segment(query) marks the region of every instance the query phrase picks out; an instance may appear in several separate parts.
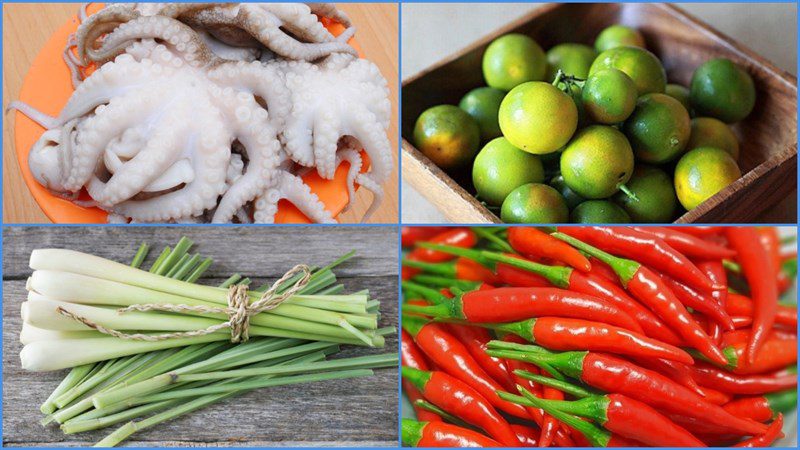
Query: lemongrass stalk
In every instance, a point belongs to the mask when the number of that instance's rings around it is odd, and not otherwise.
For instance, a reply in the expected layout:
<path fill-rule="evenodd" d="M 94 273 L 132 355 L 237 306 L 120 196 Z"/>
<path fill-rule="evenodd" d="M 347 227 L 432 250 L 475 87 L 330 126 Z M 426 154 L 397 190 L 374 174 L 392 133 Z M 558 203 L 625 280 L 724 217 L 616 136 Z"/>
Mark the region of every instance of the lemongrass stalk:
<path fill-rule="evenodd" d="M 155 274 L 160 275 L 166 275 L 172 268 L 186 254 L 188 250 L 193 244 L 193 242 L 185 236 L 181 238 L 172 251 L 157 269 Z"/>
<path fill-rule="evenodd" d="M 161 265 L 171 252 L 171 248 L 167 245 L 162 251 L 151 266 L 149 270 L 150 273 L 156 273 Z"/>
<path fill-rule="evenodd" d="M 176 264 L 172 266 L 169 270 L 164 276 L 171 278 L 182 279 L 182 277 L 178 277 L 174 276 L 186 265 L 192 257 L 187 253 L 182 256 L 177 262 Z"/>
<path fill-rule="evenodd" d="M 55 399 L 76 385 L 91 371 L 93 366 L 90 364 L 75 367 L 70 371 L 40 407 L 40 411 L 45 414 L 50 414 L 56 410 Z"/>
<path fill-rule="evenodd" d="M 237 274 L 232 275 L 221 284 L 220 287 L 225 288 L 227 288 L 234 284 L 241 279 L 241 275 L 237 273 Z"/>
<path fill-rule="evenodd" d="M 23 323 L 20 333 L 20 342 L 24 345 L 34 342 L 41 341 L 65 339 L 78 339 L 103 336 L 101 333 L 94 331 L 56 331 L 39 328 L 27 323 Z"/>
<path fill-rule="evenodd" d="M 318 351 L 331 345 L 323 342 L 315 342 L 303 344 L 298 340 L 287 340 L 264 340 L 254 343 L 245 343 L 222 352 L 207 360 L 188 365 L 136 383 L 122 383 L 118 389 L 94 395 L 93 400 L 95 407 L 100 408 L 123 401 L 128 398 L 135 397 L 175 383 L 174 377 L 184 374 L 206 371 L 216 371 L 264 361 L 272 360 L 311 351 Z"/>
<path fill-rule="evenodd" d="M 112 360 L 108 360 L 97 373 L 92 376 L 89 380 L 86 380 L 60 396 L 56 400 L 56 405 L 60 408 L 67 406 L 77 399 L 103 383 L 121 373 L 125 373 L 130 367 L 135 367 L 140 360 L 144 359 L 145 354 L 138 354 L 131 357 Z"/>
<path fill-rule="evenodd" d="M 341 293 L 344 292 L 344 285 L 342 284 L 338 284 L 327 287 L 318 292 L 318 295 L 336 295 Z"/>
<path fill-rule="evenodd" d="M 188 283 L 193 283 L 197 281 L 205 272 L 209 268 L 214 261 L 210 258 L 205 258 L 191 273 L 184 281 Z"/>
<path fill-rule="evenodd" d="M 373 370 L 365 369 L 358 369 L 305 375 L 261 380 L 255 380 L 251 382 L 239 384 L 234 392 L 227 392 L 220 394 L 203 396 L 137 422 L 129 422 L 106 437 L 94 446 L 98 447 L 110 447 L 118 444 L 136 432 L 153 426 L 165 421 L 170 420 L 244 391 L 265 387 L 339 379 L 369 376 L 373 374 Z"/>
<path fill-rule="evenodd" d="M 185 401 L 185 399 L 199 396 L 190 389 L 210 384 L 207 381 L 181 384 L 182 389 L 173 389 L 142 397 L 133 398 L 107 407 L 94 409 L 64 423 L 61 428 L 66 433 L 82 432 L 102 428 L 126 420 L 130 420 L 142 415 L 131 413 L 138 407 L 152 403 L 161 404 L 166 401 Z M 304 364 L 324 360 L 326 351 L 317 351 L 299 356 L 289 356 L 271 361 L 262 362 L 253 366 L 266 367 L 289 364 Z M 215 382 L 215 384 L 227 384 L 244 380 L 240 378 L 234 378 Z"/>
<path fill-rule="evenodd" d="M 111 305 L 116 306 L 128 306 L 147 303 L 176 304 L 211 306 L 227 305 L 227 290 L 205 286 L 203 288 L 216 290 L 219 296 L 211 301 L 171 294 L 74 273 L 36 270 L 29 279 L 28 288 L 51 299 L 74 303 Z M 289 298 L 278 307 L 266 313 L 259 314 L 251 318 L 251 324 L 270 326 L 268 323 L 258 322 L 262 317 L 277 315 L 307 321 L 337 325 L 341 318 L 360 328 L 375 328 L 377 321 L 367 318 L 306 307 L 292 304 L 293 300 Z M 183 282 L 162 277 L 155 277 L 177 283 Z M 188 284 L 196 287 L 200 285 Z"/>
<path fill-rule="evenodd" d="M 142 264 L 146 258 L 150 248 L 147 243 L 142 243 L 135 254 L 130 265 L 135 268 L 140 268 Z"/>

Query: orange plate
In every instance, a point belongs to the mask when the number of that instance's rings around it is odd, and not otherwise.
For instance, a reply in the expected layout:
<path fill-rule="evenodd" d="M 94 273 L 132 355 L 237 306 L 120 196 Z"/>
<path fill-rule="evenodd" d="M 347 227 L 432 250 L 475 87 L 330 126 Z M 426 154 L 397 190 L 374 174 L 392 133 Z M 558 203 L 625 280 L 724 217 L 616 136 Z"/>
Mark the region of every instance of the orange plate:
<path fill-rule="evenodd" d="M 62 53 L 69 35 L 76 31 L 79 23 L 77 14 L 53 34 L 45 46 L 38 54 L 24 80 L 20 95 L 20 100 L 49 115 L 57 116 L 73 92 L 69 70 L 62 58 Z M 107 213 L 97 208 L 85 208 L 54 195 L 36 181 L 31 174 L 27 161 L 29 150 L 45 130 L 26 116 L 17 111 L 15 118 L 15 151 L 25 182 L 39 206 L 53 223 L 107 223 Z M 324 180 L 314 171 L 310 171 L 302 177 L 305 182 L 334 216 L 338 215 L 349 202 L 346 184 L 349 163 L 345 162 L 338 167 L 332 180 Z M 309 219 L 287 200 L 280 200 L 275 223 L 310 223 Z M 336 36 L 345 28 L 334 22 L 322 20 L 326 27 Z M 102 3 L 93 3 L 89 9 L 90 15 L 102 7 Z M 369 167 L 366 154 L 362 152 L 364 171 Z M 89 200 L 88 194 L 81 192 L 81 199 Z M 361 54 L 361 50 L 352 39 L 350 42 Z"/>

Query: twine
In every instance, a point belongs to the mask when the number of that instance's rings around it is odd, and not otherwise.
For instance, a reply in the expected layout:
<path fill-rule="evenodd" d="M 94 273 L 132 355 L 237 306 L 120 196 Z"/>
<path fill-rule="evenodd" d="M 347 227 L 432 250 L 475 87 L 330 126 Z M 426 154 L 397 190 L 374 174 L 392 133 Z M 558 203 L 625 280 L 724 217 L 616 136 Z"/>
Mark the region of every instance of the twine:
<path fill-rule="evenodd" d="M 249 340 L 249 323 L 252 316 L 275 309 L 288 299 L 296 294 L 310 282 L 311 272 L 309 266 L 300 264 L 295 266 L 287 272 L 278 280 L 253 303 L 249 302 L 248 289 L 247 285 L 234 285 L 229 288 L 227 295 L 228 307 L 195 306 L 180 304 L 136 304 L 118 310 L 118 313 L 158 311 L 181 313 L 224 314 L 228 316 L 227 321 L 199 330 L 167 333 L 155 335 L 139 333 L 126 333 L 100 325 L 86 318 L 71 312 L 61 307 L 57 307 L 57 312 L 65 316 L 73 319 L 95 330 L 121 339 L 147 341 L 153 342 L 179 338 L 204 336 L 229 327 L 231 331 L 231 342 L 236 343 Z M 291 287 L 282 293 L 277 292 L 280 285 L 299 273 L 303 273 L 302 277 L 295 282 Z"/>

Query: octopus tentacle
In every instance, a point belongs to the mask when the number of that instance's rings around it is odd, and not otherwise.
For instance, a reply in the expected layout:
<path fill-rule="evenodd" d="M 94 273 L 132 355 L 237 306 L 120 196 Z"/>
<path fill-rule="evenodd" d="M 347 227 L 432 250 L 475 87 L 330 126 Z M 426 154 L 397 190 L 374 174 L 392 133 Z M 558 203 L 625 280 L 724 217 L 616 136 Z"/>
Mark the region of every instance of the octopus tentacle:
<path fill-rule="evenodd" d="M 348 28 L 352 26 L 351 20 L 349 18 L 344 12 L 340 10 L 332 3 L 306 3 L 312 13 L 318 16 L 323 16 L 334 20 L 340 24 Z"/>
<path fill-rule="evenodd" d="M 362 159 L 357 150 L 350 148 L 346 148 L 339 150 L 336 156 L 337 162 L 337 166 L 346 160 L 350 165 L 348 172 L 346 185 L 348 190 L 348 202 L 342 212 L 349 210 L 355 199 L 355 181 L 362 168 L 363 163 Z"/>
<path fill-rule="evenodd" d="M 274 223 L 274 217 L 277 211 L 277 204 L 280 199 L 287 199 L 312 221 L 320 223 L 336 223 L 331 214 L 325 209 L 324 205 L 319 199 L 301 179 L 285 171 L 280 171 L 277 177 L 277 187 L 269 189 L 265 194 L 258 198 L 255 205 L 254 219 L 255 223 Z"/>
<path fill-rule="evenodd" d="M 295 39 L 273 23 L 269 12 L 261 8 L 249 5 L 241 5 L 239 10 L 240 26 L 254 36 L 257 40 L 277 54 L 290 59 L 301 60 L 315 60 L 337 52 L 356 54 L 355 49 L 346 43 L 333 40 L 325 42 L 318 42 L 304 43 Z"/>
<path fill-rule="evenodd" d="M 313 143 L 314 159 L 318 174 L 325 179 L 332 179 L 336 169 L 336 159 L 337 143 L 339 139 L 341 122 L 336 113 L 331 109 L 325 109 L 316 118 L 314 122 L 313 137 Z"/>
<path fill-rule="evenodd" d="M 121 5 L 110 5 L 83 20 L 76 33 L 76 39 L 78 54 L 81 59 L 87 64 L 93 61 L 101 61 L 104 57 L 94 48 L 98 40 L 104 35 L 112 31 L 122 24 L 139 17 L 140 13 L 128 6 L 119 4 Z"/>
<path fill-rule="evenodd" d="M 373 193 L 373 198 L 367 210 L 362 217 L 361 222 L 366 222 L 374 213 L 380 205 L 383 199 L 384 192 L 380 184 L 373 179 L 369 174 L 359 173 L 356 177 L 355 181 L 360 185 Z"/>
<path fill-rule="evenodd" d="M 235 95 L 230 87 L 220 91 L 217 96 L 219 100 L 231 103 L 235 100 L 239 106 L 235 108 L 234 135 L 246 150 L 249 162 L 246 172 L 227 190 L 221 199 L 212 219 L 213 223 L 224 223 L 230 221 L 237 211 L 246 203 L 253 200 L 270 182 L 274 172 L 279 163 L 280 143 L 277 138 L 277 131 L 269 121 L 269 114 L 255 102 L 252 97 L 243 92 Z"/>
<path fill-rule="evenodd" d="M 281 75 L 276 68 L 259 62 L 235 62 L 221 64 L 208 72 L 208 77 L 218 84 L 233 87 L 240 91 L 246 91 L 262 100 L 270 115 L 270 119 L 277 128 L 282 128 L 291 108 L 291 94 L 281 79 Z"/>
<path fill-rule="evenodd" d="M 383 127 L 376 120 L 375 115 L 363 107 L 354 111 L 354 117 L 350 124 L 353 129 L 353 135 L 363 147 L 370 159 L 371 165 L 371 169 L 370 173 L 373 180 L 382 182 L 388 177 L 391 171 L 392 162 L 391 157 L 391 145 L 388 137 Z"/>

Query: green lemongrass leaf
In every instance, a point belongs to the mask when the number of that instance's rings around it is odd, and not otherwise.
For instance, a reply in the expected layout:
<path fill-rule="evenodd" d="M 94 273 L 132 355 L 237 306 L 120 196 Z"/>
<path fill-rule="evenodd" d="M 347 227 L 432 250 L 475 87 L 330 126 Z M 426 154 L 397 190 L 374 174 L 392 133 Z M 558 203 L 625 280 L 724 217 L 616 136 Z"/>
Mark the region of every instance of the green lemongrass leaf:
<path fill-rule="evenodd" d="M 241 275 L 237 273 L 232 275 L 222 283 L 219 287 L 223 288 L 227 288 L 233 285 L 241 279 Z"/>
<path fill-rule="evenodd" d="M 194 254 L 184 263 L 179 266 L 175 272 L 170 274 L 169 276 L 176 279 L 181 280 L 185 280 L 191 272 L 197 265 L 200 261 L 201 257 L 199 254 Z"/>
<path fill-rule="evenodd" d="M 87 364 L 72 368 L 70 371 L 40 407 L 40 411 L 48 416 L 56 410 L 55 399 L 64 393 L 69 391 L 72 387 L 78 385 L 93 368 L 93 364 Z"/>
<path fill-rule="evenodd" d="M 175 246 L 171 252 L 159 266 L 155 273 L 158 275 L 166 275 L 180 260 L 187 252 L 193 244 L 191 240 L 184 236 L 183 236 Z"/>
<path fill-rule="evenodd" d="M 136 268 L 140 268 L 142 264 L 146 258 L 150 248 L 146 242 L 143 242 L 139 247 L 132 260 L 130 266 Z"/>
<path fill-rule="evenodd" d="M 190 258 L 190 254 L 184 254 L 169 270 L 164 276 L 171 278 L 179 278 L 175 276 L 179 270 L 183 268 L 185 264 L 187 264 Z"/>
<path fill-rule="evenodd" d="M 149 270 L 149 272 L 155 274 L 158 270 L 161 265 L 171 252 L 171 248 L 167 245 L 162 251 L 156 259 Z"/>
<path fill-rule="evenodd" d="M 184 281 L 188 283 L 193 283 L 197 281 L 205 272 L 209 268 L 214 261 L 210 258 L 205 258 L 190 274 Z"/>

